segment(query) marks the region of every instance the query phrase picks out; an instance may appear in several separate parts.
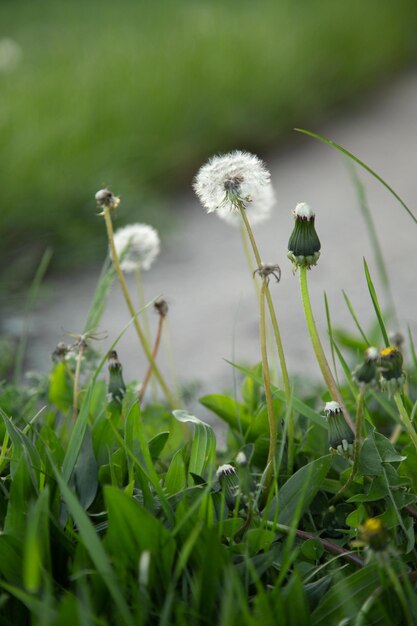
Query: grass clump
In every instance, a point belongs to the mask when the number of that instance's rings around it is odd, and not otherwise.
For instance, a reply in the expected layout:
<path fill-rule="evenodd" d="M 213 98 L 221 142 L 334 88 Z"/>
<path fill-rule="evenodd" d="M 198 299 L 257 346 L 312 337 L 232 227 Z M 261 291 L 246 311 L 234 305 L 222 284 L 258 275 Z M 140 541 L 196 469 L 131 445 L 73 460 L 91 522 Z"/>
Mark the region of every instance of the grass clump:
<path fill-rule="evenodd" d="M 277 265 L 264 265 L 249 223 L 258 216 L 259 200 L 272 197 L 268 170 L 254 155 L 236 152 L 212 160 L 196 177 L 195 189 L 211 212 L 213 198 L 221 197 L 219 216 L 238 226 L 242 223 L 253 248 L 247 250 L 250 269 L 258 286 L 261 362 L 248 369 L 234 363 L 241 377 L 239 394 L 209 393 L 199 403 L 228 425 L 226 447 L 218 448 L 214 429 L 185 406 L 183 397 L 162 378 L 158 348 L 168 310 L 161 299 L 154 302 L 161 319 L 154 342 L 142 329 L 142 313 L 135 310 L 133 294 L 125 293 L 140 346 L 148 358 L 149 368 L 139 389 L 136 381 L 125 382 L 115 337 L 108 354 L 101 356 L 95 342 L 103 338 L 98 329 L 109 286 L 116 276 L 123 285 L 123 260 L 130 249 L 117 253 L 112 228 L 112 214 L 120 200 L 108 190 L 97 197 L 111 248 L 111 261 L 106 263 L 88 319 L 89 328 L 54 350 L 51 373 L 34 375 L 24 387 L 20 382 L 24 344 L 19 353 L 14 381 L 0 385 L 0 622 L 5 625 L 79 626 L 218 624 L 223 626 L 267 624 L 312 625 L 360 624 L 413 625 L 417 619 L 417 554 L 415 546 L 417 438 L 413 422 L 417 403 L 416 356 L 410 335 L 410 358 L 398 335 L 390 341 L 383 312 L 367 263 L 364 270 L 377 321 L 371 333 L 365 333 L 346 295 L 358 335 L 338 335 L 328 322 L 333 357 L 341 363 L 344 379 L 335 381 L 315 327 L 307 286 L 307 266 L 319 246 L 312 209 L 305 204 L 296 205 L 295 218 L 302 221 L 301 238 L 291 237 L 291 259 L 300 275 L 302 299 L 311 338 L 325 384 L 300 394 L 285 365 L 284 348 L 273 303 L 268 302 L 269 287 L 276 288 L 281 274 Z M 152 402 L 147 385 L 152 378 L 158 382 L 162 398 Z M 273 323 L 274 347 L 269 346 L 266 326 Z M 272 359 L 280 363 L 279 377 L 269 370 Z M 37 271 L 32 292 L 37 289 L 41 272 Z"/>

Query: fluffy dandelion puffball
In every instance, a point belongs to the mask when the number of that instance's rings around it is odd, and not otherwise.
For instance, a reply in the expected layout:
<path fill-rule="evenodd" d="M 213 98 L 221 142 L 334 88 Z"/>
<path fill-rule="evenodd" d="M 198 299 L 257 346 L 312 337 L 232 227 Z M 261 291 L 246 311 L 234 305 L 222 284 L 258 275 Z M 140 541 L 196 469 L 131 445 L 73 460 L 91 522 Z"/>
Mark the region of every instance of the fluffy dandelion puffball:
<path fill-rule="evenodd" d="M 160 251 L 160 241 L 158 233 L 152 226 L 138 223 L 136 224 L 128 225 L 117 230 L 114 235 L 114 242 L 117 254 L 120 260 L 121 270 L 127 273 L 137 270 L 149 270 L 158 255 Z"/>
<path fill-rule="evenodd" d="M 252 225 L 266 220 L 270 215 L 275 199 L 270 179 L 270 173 L 260 159 L 256 156 L 247 152 L 235 151 L 227 154 L 212 157 L 199 171 L 194 181 L 193 186 L 198 197 L 208 213 L 215 212 L 223 219 L 232 225 L 238 225 L 242 222 L 237 204 L 242 203 L 246 210 L 249 219 Z"/>

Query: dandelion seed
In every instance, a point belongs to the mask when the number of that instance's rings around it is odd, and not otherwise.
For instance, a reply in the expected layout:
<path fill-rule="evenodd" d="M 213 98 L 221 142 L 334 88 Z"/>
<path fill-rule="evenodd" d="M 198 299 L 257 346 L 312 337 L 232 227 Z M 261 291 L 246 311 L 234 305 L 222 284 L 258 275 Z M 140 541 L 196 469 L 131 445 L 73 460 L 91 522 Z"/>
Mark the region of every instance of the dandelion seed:
<path fill-rule="evenodd" d="M 274 193 L 271 185 L 269 172 L 261 160 L 256 156 L 247 152 L 235 151 L 227 154 L 212 157 L 199 171 L 193 183 L 193 187 L 198 197 L 208 213 L 215 211 L 220 218 L 233 225 L 240 226 L 239 204 L 247 210 L 252 225 L 259 223 L 268 219 L 275 201 Z"/>
<path fill-rule="evenodd" d="M 114 242 L 117 254 L 119 258 L 121 270 L 127 273 L 137 270 L 149 270 L 151 266 L 157 257 L 160 251 L 160 241 L 158 233 L 152 226 L 138 223 L 126 226 L 117 230 L 114 235 Z"/>

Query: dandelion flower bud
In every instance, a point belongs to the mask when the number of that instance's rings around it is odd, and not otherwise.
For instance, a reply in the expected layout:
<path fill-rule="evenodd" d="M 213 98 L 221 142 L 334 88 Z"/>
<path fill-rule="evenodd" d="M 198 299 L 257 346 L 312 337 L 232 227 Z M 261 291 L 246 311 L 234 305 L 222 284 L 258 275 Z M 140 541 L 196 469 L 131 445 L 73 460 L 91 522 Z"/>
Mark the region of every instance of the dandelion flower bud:
<path fill-rule="evenodd" d="M 128 225 L 117 230 L 114 235 L 114 243 L 122 271 L 127 273 L 139 270 L 149 270 L 158 255 L 160 251 L 160 241 L 158 233 L 152 226 L 138 223 L 136 224 Z"/>
<path fill-rule="evenodd" d="M 307 203 L 298 203 L 294 210 L 294 215 L 295 221 L 294 228 L 289 240 L 287 257 L 293 262 L 294 269 L 301 266 L 305 267 L 308 269 L 317 264 L 320 254 L 321 244 L 315 229 L 315 213 Z"/>
<path fill-rule="evenodd" d="M 275 201 L 274 195 L 270 180 L 270 173 L 260 159 L 256 156 L 247 152 L 235 151 L 227 154 L 212 157 L 199 171 L 194 181 L 193 186 L 198 197 L 208 213 L 216 211 L 217 215 L 230 224 L 239 226 L 241 222 L 239 208 L 244 208 L 252 225 L 264 221 L 269 217 Z"/>
<path fill-rule="evenodd" d="M 373 347 L 369 347 L 365 352 L 364 357 L 364 362 L 355 369 L 352 374 L 353 378 L 360 384 L 366 385 L 371 384 L 376 381 L 377 371 L 377 362 L 379 354 L 377 348 Z"/>
<path fill-rule="evenodd" d="M 126 392 L 126 387 L 123 379 L 122 370 L 122 366 L 118 358 L 117 352 L 113 350 L 109 352 L 108 356 L 109 382 L 108 388 L 109 400 L 114 401 L 120 404 L 121 403 Z"/>
<path fill-rule="evenodd" d="M 378 364 L 380 371 L 380 385 L 383 390 L 387 390 L 390 396 L 401 390 L 405 382 L 405 374 L 402 368 L 403 364 L 403 358 L 402 354 L 398 348 L 391 346 L 390 347 L 383 349 L 379 352 Z"/>
<path fill-rule="evenodd" d="M 340 404 L 334 401 L 326 403 L 324 411 L 328 422 L 329 430 L 329 449 L 343 455 L 349 454 L 352 450 L 352 443 L 354 442 L 355 436 L 353 432 L 346 422 L 344 418 Z"/>
<path fill-rule="evenodd" d="M 225 464 L 220 466 L 217 470 L 216 475 L 220 484 L 221 488 L 225 495 L 227 505 L 232 509 L 235 504 L 237 495 L 239 488 L 239 478 L 235 469 L 231 464 Z"/>
<path fill-rule="evenodd" d="M 120 197 L 115 196 L 109 189 L 105 188 L 100 190 L 95 194 L 95 198 L 97 203 L 99 207 L 104 208 L 108 208 L 112 210 L 116 209 L 120 203 Z"/>
<path fill-rule="evenodd" d="M 381 521 L 377 518 L 368 518 L 363 525 L 359 527 L 360 540 L 374 552 L 379 552 L 385 550 L 388 544 L 388 535 Z"/>
<path fill-rule="evenodd" d="M 154 308 L 161 317 L 166 317 L 168 313 L 169 308 L 167 303 L 165 299 L 163 298 L 158 298 L 154 303 Z"/>

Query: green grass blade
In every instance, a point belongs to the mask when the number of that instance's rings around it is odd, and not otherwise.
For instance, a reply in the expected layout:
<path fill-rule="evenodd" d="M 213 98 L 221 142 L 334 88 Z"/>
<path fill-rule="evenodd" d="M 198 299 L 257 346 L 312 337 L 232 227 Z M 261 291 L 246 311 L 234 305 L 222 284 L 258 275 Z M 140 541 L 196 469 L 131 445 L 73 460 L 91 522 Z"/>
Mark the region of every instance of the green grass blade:
<path fill-rule="evenodd" d="M 381 183 L 398 201 L 408 213 L 415 223 L 417 223 L 417 219 L 411 210 L 402 199 L 386 181 L 367 165 L 357 157 L 347 150 L 335 142 L 324 137 L 314 132 L 299 128 L 295 128 L 294 130 L 320 140 L 321 141 L 338 150 L 354 161 L 363 168 Z"/>
<path fill-rule="evenodd" d="M 95 330 L 98 326 L 107 304 L 107 296 L 114 280 L 115 274 L 114 266 L 109 256 L 107 257 L 103 265 L 96 289 L 93 298 L 84 328 L 84 332 Z"/>
<path fill-rule="evenodd" d="M 358 319 L 353 307 L 353 306 L 346 293 L 343 289 L 342 291 L 347 307 L 355 323 L 357 328 L 367 345 L 370 346 L 371 344 L 361 326 Z"/>
<path fill-rule="evenodd" d="M 364 267 L 366 279 L 369 291 L 381 331 L 386 347 L 390 346 L 388 335 L 383 318 L 381 310 L 372 279 L 365 258 L 364 259 Z"/>
<path fill-rule="evenodd" d="M 133 622 L 127 604 L 120 590 L 115 581 L 115 577 L 111 563 L 102 545 L 90 520 L 80 504 L 77 498 L 68 487 L 66 482 L 56 466 L 51 454 L 48 451 L 48 456 L 57 482 L 63 498 L 67 505 L 68 509 L 76 524 L 80 538 L 91 559 L 109 591 L 124 623 L 131 626 Z"/>
<path fill-rule="evenodd" d="M 331 322 L 330 311 L 328 300 L 326 292 L 324 292 L 324 299 L 326 316 L 328 332 L 330 343 L 331 352 L 334 371 L 335 376 L 337 384 L 340 388 L 336 363 L 335 354 L 334 342 L 333 331 Z"/>

